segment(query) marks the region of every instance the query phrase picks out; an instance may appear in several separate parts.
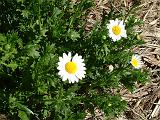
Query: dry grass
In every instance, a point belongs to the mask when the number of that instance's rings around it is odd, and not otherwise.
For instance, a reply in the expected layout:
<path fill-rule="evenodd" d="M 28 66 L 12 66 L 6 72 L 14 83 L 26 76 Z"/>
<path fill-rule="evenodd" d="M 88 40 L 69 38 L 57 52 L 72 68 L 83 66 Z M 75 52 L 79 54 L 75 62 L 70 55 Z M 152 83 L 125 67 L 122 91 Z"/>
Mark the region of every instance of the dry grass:
<path fill-rule="evenodd" d="M 143 56 L 143 59 L 147 69 L 151 70 L 151 81 L 144 86 L 140 85 L 137 85 L 137 89 L 134 93 L 130 93 L 126 90 L 125 89 L 121 91 L 123 98 L 128 101 L 128 109 L 125 113 L 125 116 L 130 120 L 159 120 L 160 118 L 160 68 L 160 17 L 159 19 L 160 11 L 160 1 L 156 0 L 147 0 L 149 1 L 142 0 L 141 9 L 139 12 L 139 17 L 141 17 L 145 23 L 144 26 L 139 27 L 139 29 L 143 30 L 143 33 L 141 34 L 141 38 L 147 43 L 135 49 Z"/>
<path fill-rule="evenodd" d="M 135 30 L 142 31 L 143 31 L 141 35 L 140 36 L 146 43 L 142 46 L 137 47 L 136 46 L 135 51 L 142 55 L 143 59 L 146 69 L 149 69 L 151 73 L 151 81 L 144 85 L 137 84 L 136 86 L 137 90 L 133 92 L 135 93 L 130 93 L 127 89 L 123 88 L 122 87 L 121 92 L 122 98 L 128 102 L 128 107 L 127 109 L 121 117 L 117 118 L 117 120 L 160 120 L 160 15 L 160 1 L 158 0 L 141 0 L 141 4 L 139 6 L 140 10 L 136 11 L 138 17 L 144 20 L 144 26 L 140 26 Z M 101 14 L 103 10 L 107 11 L 110 7 L 109 2 L 109 0 L 95 0 L 95 2 L 96 6 L 92 9 L 91 9 L 89 14 L 87 18 L 88 22 L 87 25 L 86 30 L 90 30 L 95 22 L 101 20 Z M 134 0 L 114 0 L 114 1 L 113 5 L 115 10 L 119 11 L 120 9 L 129 10 L 132 6 Z M 94 120 L 98 119 L 99 120 L 103 120 L 102 116 L 104 115 L 102 114 L 96 113 L 100 116 L 92 117 L 88 118 L 87 120 Z"/>
<path fill-rule="evenodd" d="M 0 114 L 0 120 L 7 120 L 6 116 L 2 114 Z"/>

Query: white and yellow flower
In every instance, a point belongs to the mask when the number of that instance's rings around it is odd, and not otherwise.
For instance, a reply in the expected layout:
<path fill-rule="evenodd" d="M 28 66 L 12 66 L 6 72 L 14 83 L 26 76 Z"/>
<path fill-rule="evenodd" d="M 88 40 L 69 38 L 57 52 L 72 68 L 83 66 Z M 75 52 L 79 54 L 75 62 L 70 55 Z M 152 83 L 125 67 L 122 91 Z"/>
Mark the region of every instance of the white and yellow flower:
<path fill-rule="evenodd" d="M 122 23 L 124 22 L 117 19 L 115 20 L 110 20 L 110 22 L 107 27 L 109 30 L 109 37 L 113 39 L 113 41 L 117 41 L 121 39 L 121 37 L 125 37 L 126 39 L 127 36 L 124 23 Z"/>
<path fill-rule="evenodd" d="M 131 56 L 133 57 L 132 58 L 130 62 L 133 66 L 134 68 L 139 69 L 141 68 L 143 64 L 141 60 L 141 56 L 140 56 L 136 54 Z"/>
<path fill-rule="evenodd" d="M 68 55 L 64 53 L 63 52 L 63 57 L 59 57 L 58 67 L 57 68 L 59 71 L 58 75 L 59 73 L 60 77 L 61 75 L 62 81 L 66 81 L 68 78 L 70 84 L 71 83 L 78 82 L 80 78 L 81 79 L 84 78 L 86 73 L 85 71 L 86 69 L 84 62 L 83 64 L 84 60 L 83 58 L 82 60 L 82 56 L 77 55 L 79 54 L 74 54 L 76 55 L 72 57 L 71 54 L 71 52 L 69 52 Z"/>

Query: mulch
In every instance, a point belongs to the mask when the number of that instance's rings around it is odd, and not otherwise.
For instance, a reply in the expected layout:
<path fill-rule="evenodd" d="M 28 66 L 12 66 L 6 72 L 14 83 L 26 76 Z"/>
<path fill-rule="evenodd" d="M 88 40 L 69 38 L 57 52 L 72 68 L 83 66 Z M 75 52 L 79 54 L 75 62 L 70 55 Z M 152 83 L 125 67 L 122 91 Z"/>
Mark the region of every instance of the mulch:
<path fill-rule="evenodd" d="M 138 18 L 142 19 L 144 21 L 144 25 L 138 27 L 134 29 L 138 31 L 144 31 L 140 34 L 140 38 L 145 41 L 145 44 L 141 46 L 136 47 L 134 50 L 142 56 L 144 64 L 145 69 L 149 70 L 151 75 L 149 79 L 151 80 L 144 85 L 138 84 L 136 84 L 136 89 L 133 93 L 129 92 L 126 88 L 122 88 L 120 91 L 121 96 L 122 94 L 122 99 L 126 100 L 128 102 L 128 106 L 126 111 L 118 118 L 115 119 L 118 120 L 160 120 L 160 15 L 160 1 L 158 0 L 141 0 L 141 5 L 140 3 L 139 8 L 140 9 L 135 12 Z M 93 26 L 96 21 L 100 21 L 101 19 L 101 15 L 104 10 L 107 12 L 110 8 L 110 5 L 109 0 L 95 0 L 95 2 L 96 6 L 91 9 L 88 14 L 87 19 L 88 22 L 86 26 L 86 30 L 90 30 Z M 115 10 L 119 11 L 122 9 L 126 11 L 130 10 L 133 4 L 134 0 L 114 0 L 113 4 L 111 5 L 113 6 Z M 98 115 L 94 117 L 92 116 L 88 117 L 88 115 L 86 120 L 104 120 L 102 112 L 96 112 L 97 111 L 101 111 L 96 109 L 94 110 Z"/>

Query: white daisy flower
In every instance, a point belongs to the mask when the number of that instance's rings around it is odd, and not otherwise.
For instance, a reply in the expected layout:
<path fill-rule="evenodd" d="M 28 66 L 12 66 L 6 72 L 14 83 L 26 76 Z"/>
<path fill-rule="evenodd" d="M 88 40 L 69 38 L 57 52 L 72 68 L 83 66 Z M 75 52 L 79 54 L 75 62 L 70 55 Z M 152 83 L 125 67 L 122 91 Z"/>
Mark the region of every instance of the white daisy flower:
<path fill-rule="evenodd" d="M 63 52 L 63 57 L 59 57 L 58 67 L 57 68 L 59 71 L 58 75 L 59 73 L 60 77 L 61 75 L 62 81 L 66 81 L 68 78 L 70 84 L 71 83 L 78 82 L 80 78 L 81 79 L 84 78 L 86 73 L 85 71 L 86 69 L 84 62 L 83 64 L 84 60 L 83 58 L 82 60 L 82 56 L 78 56 L 78 54 L 75 54 L 75 57 L 74 55 L 72 59 L 71 52 L 69 52 L 68 55 L 64 53 Z"/>
<path fill-rule="evenodd" d="M 124 23 L 122 23 L 124 22 L 117 19 L 115 20 L 110 20 L 110 22 L 107 27 L 109 30 L 109 37 L 113 39 L 113 41 L 117 41 L 121 39 L 121 37 L 125 37 L 126 39 L 127 36 Z"/>
<path fill-rule="evenodd" d="M 112 72 L 114 68 L 113 65 L 109 65 L 109 71 Z"/>
<path fill-rule="evenodd" d="M 141 56 L 140 56 L 136 54 L 131 56 L 133 57 L 132 58 L 130 62 L 133 66 L 134 68 L 139 69 L 141 68 L 143 64 L 141 60 Z"/>

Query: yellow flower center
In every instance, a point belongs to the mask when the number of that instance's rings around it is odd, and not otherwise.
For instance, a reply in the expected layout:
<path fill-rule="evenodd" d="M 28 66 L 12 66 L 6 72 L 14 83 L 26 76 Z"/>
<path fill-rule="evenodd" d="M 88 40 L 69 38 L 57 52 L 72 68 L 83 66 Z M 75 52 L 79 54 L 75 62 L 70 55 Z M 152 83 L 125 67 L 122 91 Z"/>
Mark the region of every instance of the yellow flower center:
<path fill-rule="evenodd" d="M 121 31 L 121 29 L 119 25 L 115 26 L 112 27 L 112 32 L 116 35 L 120 35 Z"/>
<path fill-rule="evenodd" d="M 69 74 L 73 74 L 76 73 L 77 69 L 78 69 L 76 63 L 74 62 L 69 62 L 65 64 L 65 69 Z"/>
<path fill-rule="evenodd" d="M 132 58 L 131 63 L 134 67 L 138 67 L 139 65 L 139 63 L 137 59 L 133 59 Z"/>

